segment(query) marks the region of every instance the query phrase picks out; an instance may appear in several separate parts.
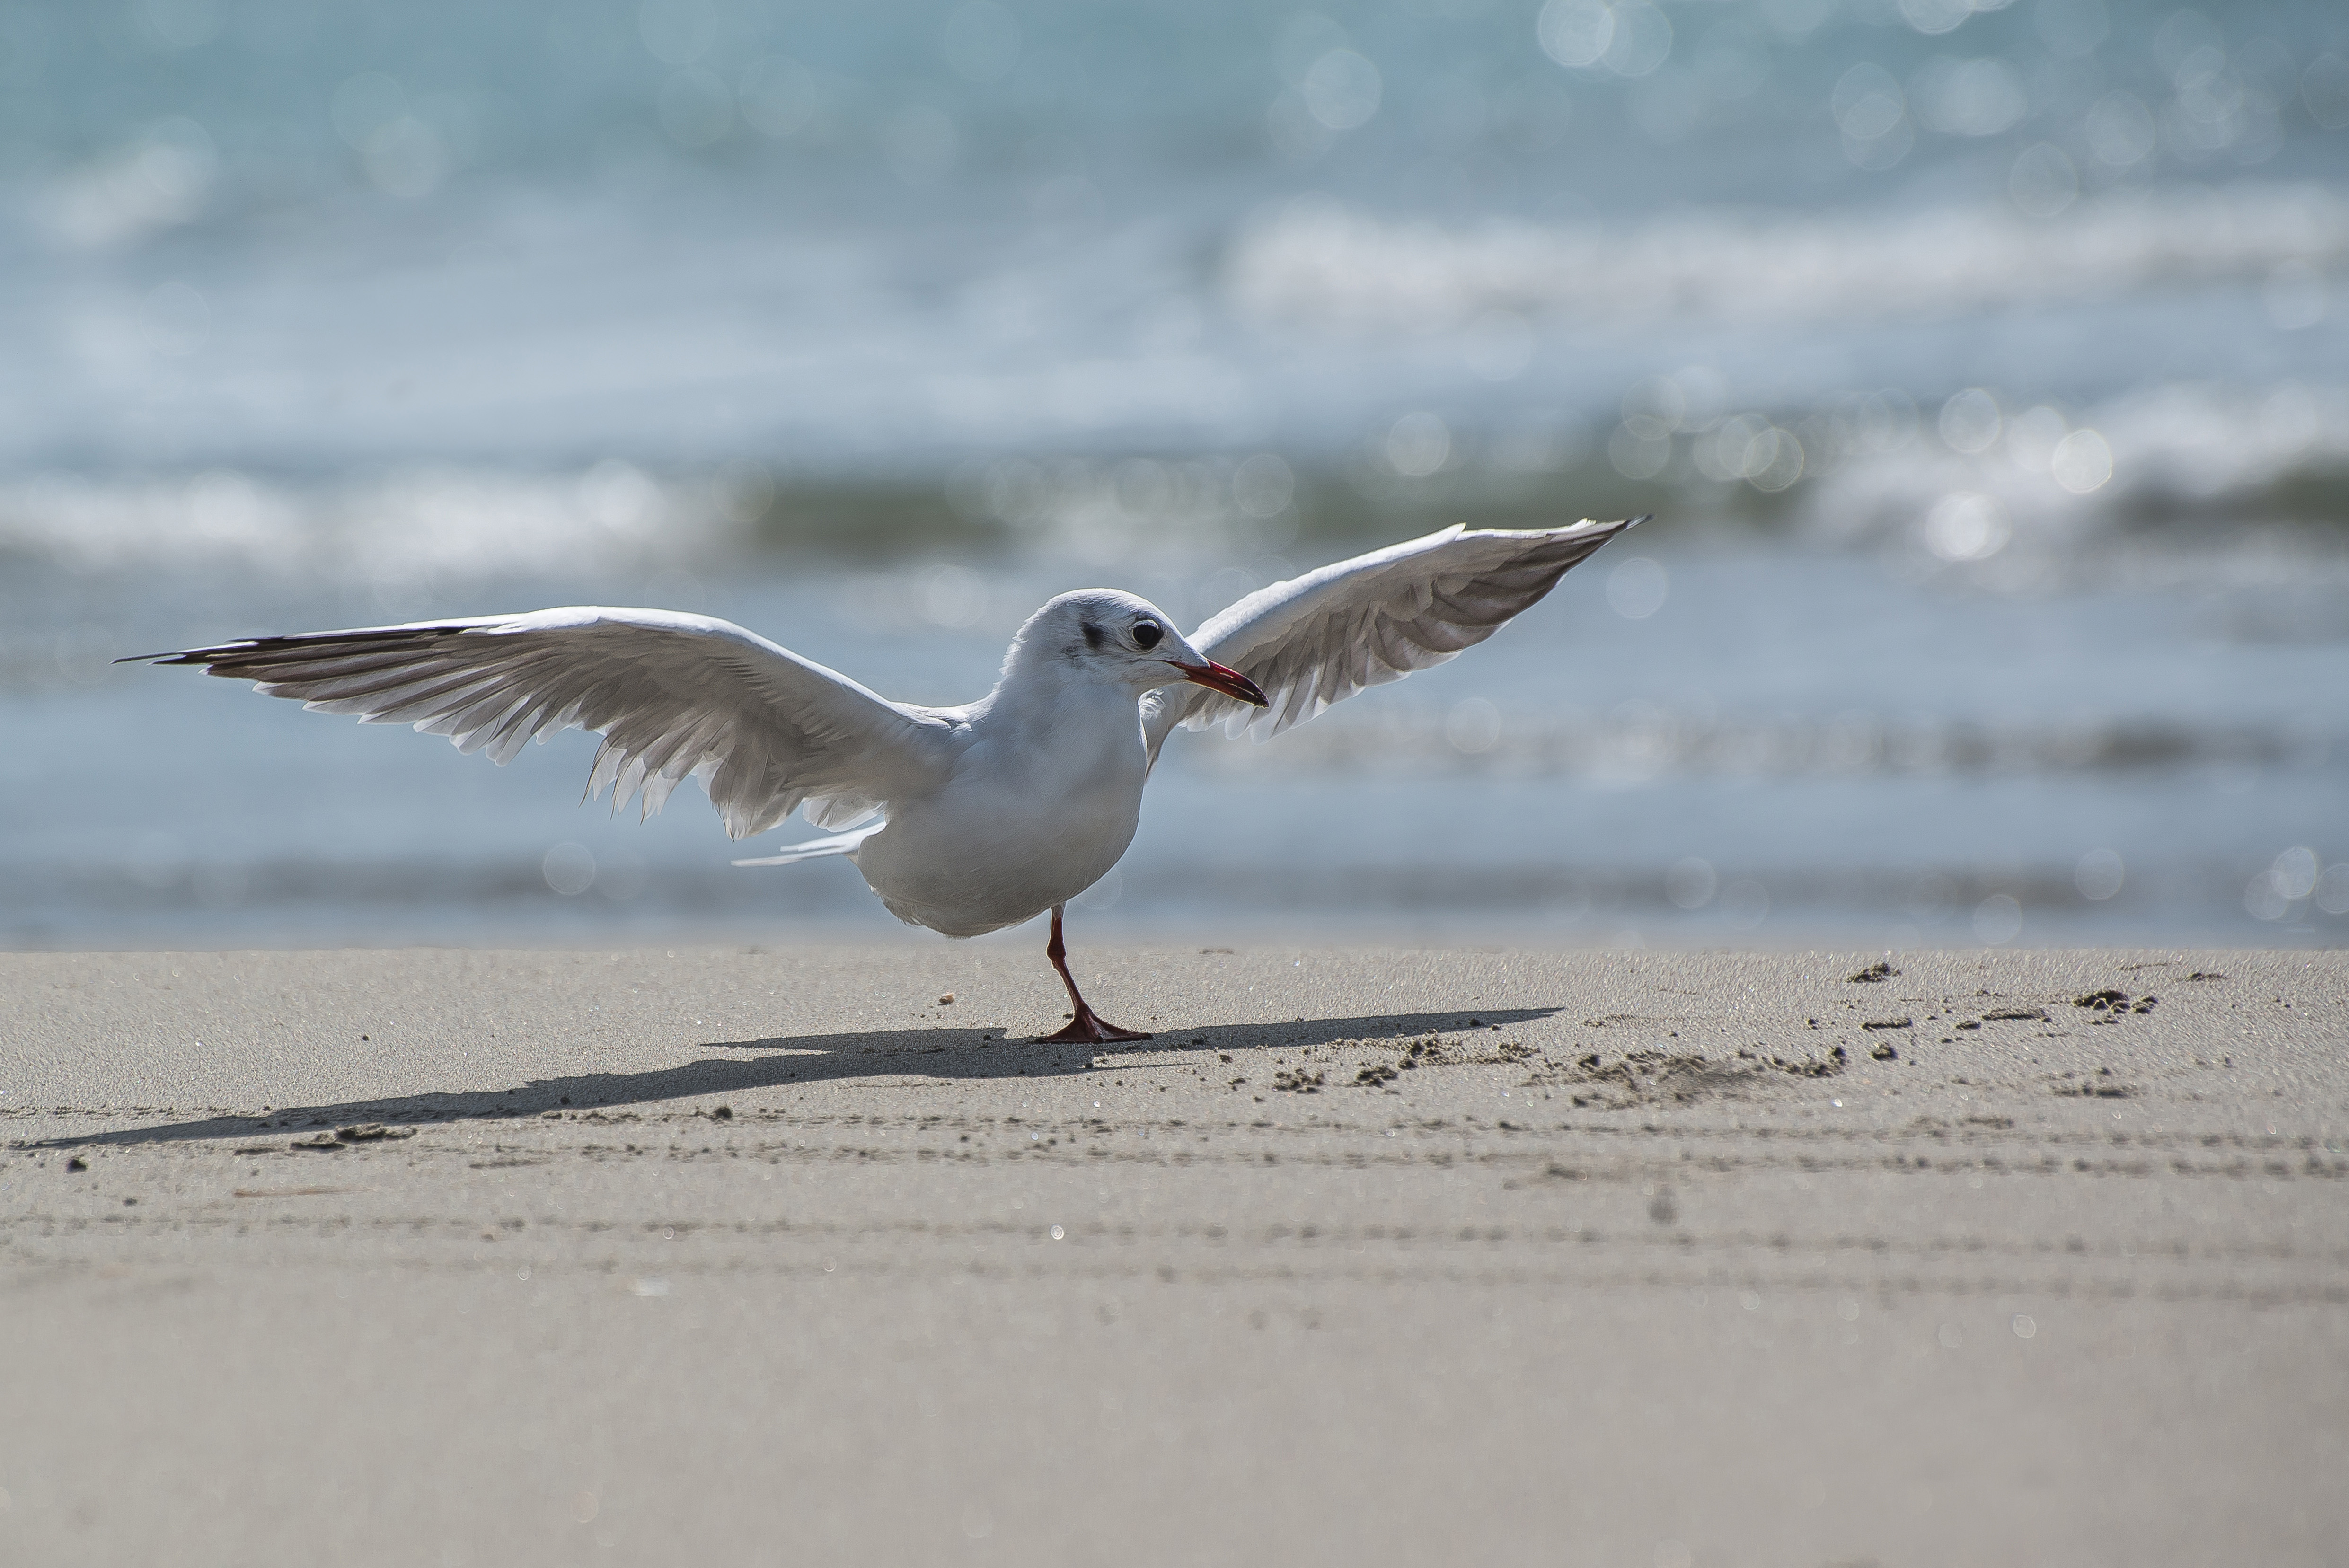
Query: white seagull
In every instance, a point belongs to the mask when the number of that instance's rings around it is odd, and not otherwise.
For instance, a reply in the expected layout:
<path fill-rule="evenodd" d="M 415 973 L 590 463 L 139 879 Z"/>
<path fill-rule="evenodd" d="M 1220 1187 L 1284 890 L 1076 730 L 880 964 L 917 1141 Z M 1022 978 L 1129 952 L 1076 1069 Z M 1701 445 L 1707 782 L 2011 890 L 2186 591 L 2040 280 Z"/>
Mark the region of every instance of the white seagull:
<path fill-rule="evenodd" d="M 1069 991 L 1072 1021 L 1048 1040 L 1093 1044 L 1150 1037 L 1104 1023 L 1086 1004 L 1064 960 L 1062 906 L 1118 862 L 1136 830 L 1143 786 L 1170 732 L 1178 726 L 1270 738 L 1361 689 L 1448 661 L 1542 599 L 1567 571 L 1640 519 L 1526 531 L 1444 531 L 1269 585 L 1214 615 L 1185 639 L 1162 610 L 1133 593 L 1097 588 L 1060 594 L 1031 615 L 1014 638 L 992 692 L 961 707 L 900 704 L 725 620 L 650 609 L 584 607 L 253 639 L 140 658 L 254 682 L 256 690 L 372 723 L 405 723 L 506 764 L 526 741 L 579 727 L 602 735 L 586 794 L 613 788 L 615 808 L 639 793 L 647 817 L 688 774 L 701 780 L 733 839 L 767 831 L 795 810 L 830 833 L 745 866 L 844 855 L 898 918 L 958 938 L 1052 914 L 1047 955 Z"/>

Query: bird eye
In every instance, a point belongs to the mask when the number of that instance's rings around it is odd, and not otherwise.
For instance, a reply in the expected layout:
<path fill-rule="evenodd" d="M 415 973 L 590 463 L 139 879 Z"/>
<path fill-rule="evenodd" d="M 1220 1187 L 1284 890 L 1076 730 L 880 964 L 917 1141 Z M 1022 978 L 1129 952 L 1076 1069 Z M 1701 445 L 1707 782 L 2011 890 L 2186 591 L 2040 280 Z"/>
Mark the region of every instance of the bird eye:
<path fill-rule="evenodd" d="M 1156 645 L 1164 635 L 1163 628 L 1154 622 L 1142 621 L 1133 627 L 1132 634 L 1136 645 L 1145 650 Z"/>

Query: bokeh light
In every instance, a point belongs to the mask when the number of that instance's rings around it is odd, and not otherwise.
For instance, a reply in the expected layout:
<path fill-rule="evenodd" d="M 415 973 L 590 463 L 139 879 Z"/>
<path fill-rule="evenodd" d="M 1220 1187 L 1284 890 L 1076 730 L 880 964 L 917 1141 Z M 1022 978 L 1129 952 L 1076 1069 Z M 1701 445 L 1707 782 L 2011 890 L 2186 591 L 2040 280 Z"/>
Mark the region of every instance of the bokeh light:
<path fill-rule="evenodd" d="M 2122 857 L 2110 849 L 2097 849 L 2082 855 L 2075 870 L 2075 882 L 2083 898 L 2099 902 L 2112 898 L 2121 891 L 2126 882 L 2126 871 Z"/>
<path fill-rule="evenodd" d="M 1628 620 L 1644 620 L 1659 612 L 1669 595 L 1669 574 L 1662 565 L 1651 558 L 1633 556 L 1615 565 L 1607 575 L 1607 600 L 1618 614 Z"/>
<path fill-rule="evenodd" d="M 2001 893 L 1983 899 L 1974 909 L 1972 920 L 1974 934 L 1984 945 L 1998 946 L 2013 942 L 2021 934 L 2024 922 L 2021 903 L 2010 894 Z"/>

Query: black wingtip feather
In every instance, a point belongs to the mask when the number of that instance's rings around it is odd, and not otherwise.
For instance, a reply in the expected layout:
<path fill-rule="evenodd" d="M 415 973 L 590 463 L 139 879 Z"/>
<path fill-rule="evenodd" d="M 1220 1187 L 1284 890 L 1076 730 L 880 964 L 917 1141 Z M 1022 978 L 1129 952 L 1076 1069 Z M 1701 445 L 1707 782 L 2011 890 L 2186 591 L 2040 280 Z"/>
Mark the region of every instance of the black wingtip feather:
<path fill-rule="evenodd" d="M 220 648 L 187 650 L 119 657 L 110 662 L 116 665 L 136 663 L 157 665 L 197 665 L 211 663 L 219 655 L 231 652 L 232 648 L 224 646 Z"/>
<path fill-rule="evenodd" d="M 144 663 L 158 665 L 209 665 L 297 650 L 312 653 L 342 645 L 357 646 L 395 639 L 402 641 L 458 635 L 471 628 L 454 625 L 265 635 L 205 647 L 116 658 L 114 664 Z"/>

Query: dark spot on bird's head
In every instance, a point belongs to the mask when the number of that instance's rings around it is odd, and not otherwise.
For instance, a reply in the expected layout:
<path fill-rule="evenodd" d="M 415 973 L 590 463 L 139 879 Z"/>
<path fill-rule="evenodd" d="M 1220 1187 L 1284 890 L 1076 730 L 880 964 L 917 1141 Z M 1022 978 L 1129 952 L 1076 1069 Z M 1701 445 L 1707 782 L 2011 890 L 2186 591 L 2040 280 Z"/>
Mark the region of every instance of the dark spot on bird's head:
<path fill-rule="evenodd" d="M 1088 645 L 1096 652 L 1102 649 L 1106 639 L 1106 635 L 1102 627 L 1092 622 L 1088 621 L 1081 623 L 1081 629 Z"/>

